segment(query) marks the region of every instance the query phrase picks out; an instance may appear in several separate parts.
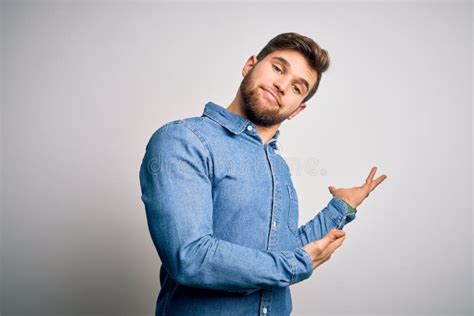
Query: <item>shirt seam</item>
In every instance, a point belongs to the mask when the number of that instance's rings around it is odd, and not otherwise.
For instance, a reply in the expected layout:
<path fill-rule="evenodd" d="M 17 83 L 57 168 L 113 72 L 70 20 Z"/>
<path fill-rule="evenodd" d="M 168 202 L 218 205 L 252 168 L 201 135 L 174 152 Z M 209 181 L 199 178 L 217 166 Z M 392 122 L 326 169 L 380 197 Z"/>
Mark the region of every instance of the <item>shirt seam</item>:
<path fill-rule="evenodd" d="M 211 158 L 211 151 L 207 143 L 204 138 L 195 131 L 195 129 L 191 128 L 187 123 L 183 125 L 192 132 L 196 137 L 202 145 L 205 148 L 209 155 L 210 169 L 212 170 L 208 171 L 211 173 L 209 175 L 211 179 L 209 180 L 213 181 L 214 179 L 214 166 L 213 162 Z"/>
<path fill-rule="evenodd" d="M 288 260 L 288 263 L 289 261 L 291 267 L 292 273 L 290 280 L 290 284 L 293 284 L 295 280 L 296 276 L 296 272 L 295 265 L 293 261 L 294 259 L 292 254 L 290 253 L 292 252 L 284 251 L 283 252 L 283 253 Z"/>

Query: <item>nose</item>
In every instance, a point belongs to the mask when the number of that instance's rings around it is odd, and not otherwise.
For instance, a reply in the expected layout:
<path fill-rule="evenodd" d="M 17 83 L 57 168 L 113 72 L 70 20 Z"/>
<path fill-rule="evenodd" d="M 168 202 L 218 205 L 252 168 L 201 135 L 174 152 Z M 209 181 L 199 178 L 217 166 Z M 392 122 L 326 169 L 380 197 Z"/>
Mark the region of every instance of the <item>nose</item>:
<path fill-rule="evenodd" d="M 274 85 L 278 90 L 280 93 L 284 95 L 286 90 L 288 87 L 290 83 L 289 81 L 290 81 L 288 77 L 288 79 L 284 78 L 280 78 L 276 80 L 275 79 Z"/>

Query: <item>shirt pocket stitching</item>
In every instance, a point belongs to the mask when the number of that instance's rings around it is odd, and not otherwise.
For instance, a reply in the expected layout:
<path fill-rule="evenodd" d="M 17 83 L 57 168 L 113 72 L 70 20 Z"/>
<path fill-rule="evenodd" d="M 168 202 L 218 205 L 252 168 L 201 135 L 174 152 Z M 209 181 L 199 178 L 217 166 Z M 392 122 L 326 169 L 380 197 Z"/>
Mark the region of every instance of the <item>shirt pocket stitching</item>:
<path fill-rule="evenodd" d="M 287 221 L 288 228 L 293 235 L 296 236 L 298 220 L 297 217 L 297 211 L 298 201 L 294 188 L 289 184 L 287 184 L 288 198 L 288 223 Z"/>

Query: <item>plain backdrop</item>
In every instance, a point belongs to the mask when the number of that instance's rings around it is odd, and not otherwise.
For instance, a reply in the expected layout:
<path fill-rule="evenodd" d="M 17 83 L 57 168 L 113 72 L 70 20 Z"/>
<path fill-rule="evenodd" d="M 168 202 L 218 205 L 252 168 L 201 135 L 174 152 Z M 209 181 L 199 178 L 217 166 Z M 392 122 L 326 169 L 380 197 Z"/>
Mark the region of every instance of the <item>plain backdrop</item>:
<path fill-rule="evenodd" d="M 241 72 L 245 61 L 277 34 L 292 31 L 311 37 L 330 53 L 331 65 L 305 112 L 281 126 L 281 152 L 291 167 L 300 202 L 300 225 L 308 221 L 331 200 L 327 186 L 350 187 L 362 184 L 373 165 L 389 177 L 359 206 L 356 220 L 345 227 L 346 241 L 327 262 L 314 271 L 310 279 L 292 286 L 294 315 L 469 315 L 473 312 L 472 271 L 472 19 L 473 11 L 471 2 L 351 1 L 323 2 L 201 2 L 99 1 L 2 1 L 1 6 L 1 241 L 1 312 L 5 315 L 99 314 L 104 315 L 153 315 L 159 287 L 159 268 L 161 263 L 149 236 L 137 173 L 150 136 L 158 127 L 171 120 L 201 115 L 206 102 L 212 101 L 226 107 L 232 100 L 242 79 Z"/>

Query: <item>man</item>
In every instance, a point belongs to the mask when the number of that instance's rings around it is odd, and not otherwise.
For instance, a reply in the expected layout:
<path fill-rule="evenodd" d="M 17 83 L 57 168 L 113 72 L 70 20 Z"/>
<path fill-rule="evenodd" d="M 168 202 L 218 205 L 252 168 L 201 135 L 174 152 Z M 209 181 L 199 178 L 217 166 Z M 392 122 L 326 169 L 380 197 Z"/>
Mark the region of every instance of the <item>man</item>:
<path fill-rule="evenodd" d="M 160 273 L 161 289 L 157 298 L 156 315 L 289 315 L 293 307 L 289 286 L 309 278 L 314 269 L 329 259 L 331 255 L 342 243 L 345 237 L 343 226 L 354 219 L 357 207 L 386 176 L 374 179 L 376 168 L 372 169 L 363 186 L 345 189 L 328 188 L 333 196 L 325 208 L 306 224 L 298 227 L 298 200 L 289 169 L 284 159 L 276 151 L 280 125 L 284 120 L 295 118 L 306 106 L 305 102 L 315 93 L 323 73 L 329 66 L 328 54 L 309 38 L 296 33 L 283 33 L 271 40 L 257 56 L 251 56 L 245 64 L 242 73 L 244 77 L 233 101 L 225 108 L 213 102 L 206 103 L 202 116 L 188 118 L 167 123 L 155 132 L 148 143 L 140 171 L 141 190 L 151 236 L 162 262 Z"/>

